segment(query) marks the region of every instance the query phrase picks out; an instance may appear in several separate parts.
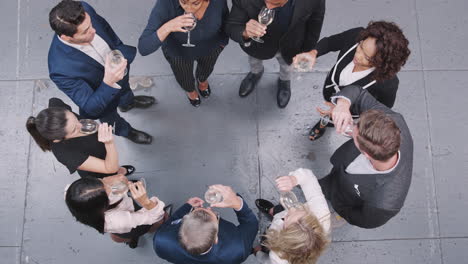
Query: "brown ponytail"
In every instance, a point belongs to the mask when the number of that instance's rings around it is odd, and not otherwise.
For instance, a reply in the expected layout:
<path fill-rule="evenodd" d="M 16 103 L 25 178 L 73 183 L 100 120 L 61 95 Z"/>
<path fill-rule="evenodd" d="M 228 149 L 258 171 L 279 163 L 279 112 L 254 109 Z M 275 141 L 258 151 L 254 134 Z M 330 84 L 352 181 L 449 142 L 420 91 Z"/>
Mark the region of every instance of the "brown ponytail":
<path fill-rule="evenodd" d="M 32 116 L 28 118 L 26 124 L 26 128 L 40 148 L 44 151 L 51 151 L 51 147 L 53 140 L 63 140 L 66 135 L 65 129 L 67 122 L 66 113 L 68 110 L 63 108 L 51 107 L 41 111 L 36 118 Z"/>
<path fill-rule="evenodd" d="M 31 116 L 27 119 L 26 126 L 26 127 L 28 131 L 38 145 L 44 152 L 46 151 L 50 151 L 51 149 L 51 141 L 41 136 L 41 135 L 38 131 L 35 122 L 36 118 L 32 116 Z"/>

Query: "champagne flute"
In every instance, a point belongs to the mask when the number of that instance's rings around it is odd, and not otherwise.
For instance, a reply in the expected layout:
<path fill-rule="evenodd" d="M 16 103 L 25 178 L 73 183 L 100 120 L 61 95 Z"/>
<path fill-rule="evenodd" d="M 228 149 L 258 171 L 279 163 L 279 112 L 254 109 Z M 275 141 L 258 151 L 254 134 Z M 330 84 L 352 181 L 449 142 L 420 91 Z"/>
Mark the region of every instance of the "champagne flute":
<path fill-rule="evenodd" d="M 110 60 L 110 64 L 112 68 L 117 68 L 122 62 L 125 58 L 120 50 L 119 50 L 116 49 L 109 52 Z M 125 76 L 126 76 L 128 72 L 127 68 L 125 68 L 124 75 Z"/>
<path fill-rule="evenodd" d="M 190 43 L 190 35 L 191 31 L 195 28 L 197 24 L 197 20 L 194 14 L 193 13 L 185 12 L 183 13 L 186 14 L 190 14 L 193 19 L 193 23 L 192 26 L 186 26 L 182 28 L 185 30 L 187 30 L 188 35 L 187 36 L 187 43 L 182 44 L 182 46 L 187 47 L 195 47 L 195 45 Z"/>
<path fill-rule="evenodd" d="M 258 22 L 263 25 L 267 26 L 272 23 L 274 18 L 275 12 L 273 9 L 268 9 L 268 8 L 264 6 L 261 10 L 258 15 Z M 261 38 L 254 36 L 256 37 L 252 37 L 251 39 L 260 43 L 264 43 L 264 42 Z"/>
<path fill-rule="evenodd" d="M 98 130 L 99 124 L 95 120 L 89 119 L 80 119 L 79 121 L 81 124 L 82 125 L 80 131 L 81 133 L 89 135 L 90 134 L 96 133 Z"/>

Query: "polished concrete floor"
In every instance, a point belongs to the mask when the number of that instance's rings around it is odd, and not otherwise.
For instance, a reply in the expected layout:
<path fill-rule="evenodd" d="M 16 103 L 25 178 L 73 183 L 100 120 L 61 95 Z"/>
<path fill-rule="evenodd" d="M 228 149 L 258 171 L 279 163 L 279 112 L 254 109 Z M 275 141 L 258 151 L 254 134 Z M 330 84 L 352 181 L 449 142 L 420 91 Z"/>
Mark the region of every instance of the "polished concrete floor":
<path fill-rule="evenodd" d="M 207 185 L 217 183 L 232 185 L 253 208 L 253 201 L 259 197 L 277 200 L 279 196 L 272 183 L 273 179 L 299 167 L 311 168 L 320 178 L 330 170 L 329 156 L 345 139 L 334 133 L 329 133 L 314 144 L 307 139 L 308 128 L 319 118 L 314 108 L 322 103 L 321 87 L 327 71 L 336 59 L 336 54 L 330 54 L 319 59 L 315 72 L 293 75 L 291 101 L 286 109 L 278 110 L 275 100 L 278 65 L 274 59 L 265 63 L 266 71 L 255 93 L 241 100 L 237 94 L 239 85 L 248 69 L 247 57 L 232 40 L 221 56 L 210 80 L 214 94 L 197 109 L 189 105 L 160 51 L 148 57 L 136 57 L 131 75 L 152 77 L 155 83 L 153 88 L 135 92 L 157 97 L 160 103 L 147 110 L 133 110 L 122 115 L 135 127 L 150 133 L 156 138 L 151 146 L 139 146 L 121 138 L 117 139 L 121 163 L 137 166 L 136 176 L 146 178 L 150 193 L 178 206 L 192 196 L 202 196 Z M 468 34 L 466 29 L 468 2 L 464 0 L 328 0 L 322 37 L 358 26 L 365 26 L 369 20 L 389 19 L 400 24 L 411 43 L 412 57 L 399 75 L 400 85 L 395 110 L 404 115 L 411 129 L 415 142 L 414 169 L 412 184 L 403 210 L 382 228 L 366 230 L 348 225 L 333 230 L 333 242 L 318 263 L 466 263 L 468 258 L 467 194 L 468 146 L 466 139 L 468 123 L 465 112 L 468 94 L 465 83 L 468 72 Z M 109 237 L 76 222 L 66 208 L 63 198 L 64 186 L 79 177 L 68 172 L 50 153 L 42 153 L 24 129 L 25 119 L 46 107 L 47 99 L 53 96 L 67 99 L 48 78 L 47 51 L 53 34 L 48 25 L 48 12 L 57 0 L 3 0 L 0 9 L 0 27 L 3 37 L 0 46 L 0 171 L 0 263 L 68 264 L 87 263 L 165 263 L 153 253 L 151 235 L 146 235 L 135 250 L 111 241 Z M 107 19 L 125 43 L 135 46 L 155 0 L 126 1 L 92 0 L 91 4 Z M 221 210 L 223 217 L 234 221 L 233 211 Z M 246 263 L 256 263 L 251 257 Z M 263 228 L 267 221 L 261 217 Z"/>

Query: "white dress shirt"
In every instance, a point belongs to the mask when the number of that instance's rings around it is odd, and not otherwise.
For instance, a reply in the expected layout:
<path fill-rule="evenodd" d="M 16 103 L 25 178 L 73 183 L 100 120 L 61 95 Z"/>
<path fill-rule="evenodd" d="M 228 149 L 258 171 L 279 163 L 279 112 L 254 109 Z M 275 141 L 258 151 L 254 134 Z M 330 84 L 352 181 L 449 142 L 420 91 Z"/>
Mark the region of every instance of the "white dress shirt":
<path fill-rule="evenodd" d="M 62 39 L 58 36 L 57 36 L 60 41 L 69 46 L 72 47 L 81 51 L 87 55 L 92 58 L 103 66 L 105 66 L 105 59 L 107 55 L 111 52 L 111 50 L 108 44 L 97 34 L 96 33 L 90 45 L 83 45 L 70 43 Z"/>
<path fill-rule="evenodd" d="M 295 176 L 298 182 L 301 187 L 307 202 L 305 204 L 318 219 L 326 233 L 330 235 L 330 212 L 327 203 L 317 179 L 311 170 L 301 168 L 288 174 Z M 256 255 L 257 260 L 262 263 L 275 264 L 288 264 L 287 260 L 282 259 L 273 251 L 267 254 L 259 250 Z M 283 218 L 287 215 L 287 210 L 285 210 L 275 215 L 269 229 L 282 230 L 284 227 L 284 223 Z"/>

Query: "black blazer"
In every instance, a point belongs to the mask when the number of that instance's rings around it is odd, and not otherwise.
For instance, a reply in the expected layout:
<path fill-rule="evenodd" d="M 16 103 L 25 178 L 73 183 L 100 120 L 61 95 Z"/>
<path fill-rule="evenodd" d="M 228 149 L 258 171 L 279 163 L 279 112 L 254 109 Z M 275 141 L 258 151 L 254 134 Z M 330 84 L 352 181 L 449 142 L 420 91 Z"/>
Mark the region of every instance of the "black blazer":
<path fill-rule="evenodd" d="M 319 38 L 323 22 L 325 10 L 325 0 L 295 0 L 294 12 L 290 24 L 286 33 L 281 36 L 278 34 L 268 34 L 268 31 L 280 29 L 274 27 L 274 23 L 267 28 L 267 34 L 262 37 L 265 43 L 258 43 L 254 41 L 250 41 L 250 46 L 246 47 L 242 34 L 245 29 L 246 23 L 251 19 L 257 20 L 258 14 L 263 6 L 265 6 L 264 0 L 234 0 L 229 17 L 226 23 L 226 32 L 232 40 L 238 42 L 243 50 L 252 57 L 263 60 L 269 59 L 273 57 L 280 51 L 286 63 L 291 64 L 293 57 L 300 53 L 314 49 Z"/>
<path fill-rule="evenodd" d="M 327 87 L 333 85 L 332 77 L 338 85 L 340 76 L 343 69 L 353 60 L 357 48 L 352 49 L 357 43 L 358 34 L 365 28 L 360 27 L 358 28 L 354 28 L 332 36 L 321 39 L 317 44 L 316 48 L 318 52 L 317 57 L 318 57 L 332 51 L 339 51 L 337 62 L 331 69 L 325 81 L 323 89 L 324 100 L 329 101 L 332 96 L 345 87 L 341 86 L 337 90 L 333 87 Z M 399 78 L 396 76 L 391 79 L 374 83 L 366 88 L 371 95 L 386 106 L 392 108 L 394 104 L 399 84 Z M 364 87 L 374 81 L 373 74 L 371 73 L 365 77 L 351 84 Z"/>

